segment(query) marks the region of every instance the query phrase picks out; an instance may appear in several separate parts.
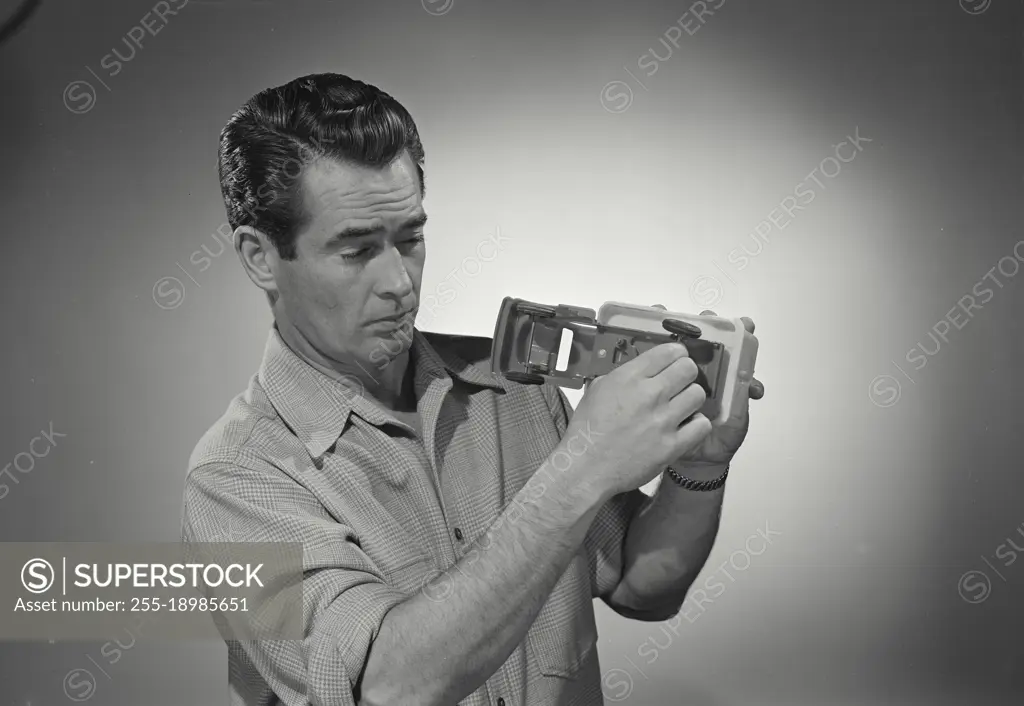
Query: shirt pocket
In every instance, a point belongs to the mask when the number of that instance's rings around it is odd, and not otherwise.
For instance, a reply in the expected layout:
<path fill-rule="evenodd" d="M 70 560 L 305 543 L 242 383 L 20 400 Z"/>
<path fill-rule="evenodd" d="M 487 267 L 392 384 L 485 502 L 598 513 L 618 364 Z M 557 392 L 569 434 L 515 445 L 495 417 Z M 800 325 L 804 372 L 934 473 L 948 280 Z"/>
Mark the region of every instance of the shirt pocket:
<path fill-rule="evenodd" d="M 585 551 L 582 547 L 569 564 L 565 572 L 556 585 L 527 634 L 528 647 L 542 675 L 568 679 L 575 679 L 595 648 L 598 636 L 591 593 L 589 565 Z"/>

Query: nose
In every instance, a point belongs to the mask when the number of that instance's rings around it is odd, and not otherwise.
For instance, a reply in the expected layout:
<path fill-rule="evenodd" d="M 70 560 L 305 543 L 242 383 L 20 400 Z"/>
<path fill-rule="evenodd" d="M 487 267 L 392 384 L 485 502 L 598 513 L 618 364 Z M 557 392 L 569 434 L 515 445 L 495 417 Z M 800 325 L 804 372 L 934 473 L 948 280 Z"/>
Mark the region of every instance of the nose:
<path fill-rule="evenodd" d="M 396 299 L 400 303 L 407 302 L 413 292 L 413 283 L 405 266 L 404 258 L 397 248 L 391 247 L 379 258 L 378 287 L 379 294 L 383 297 Z"/>

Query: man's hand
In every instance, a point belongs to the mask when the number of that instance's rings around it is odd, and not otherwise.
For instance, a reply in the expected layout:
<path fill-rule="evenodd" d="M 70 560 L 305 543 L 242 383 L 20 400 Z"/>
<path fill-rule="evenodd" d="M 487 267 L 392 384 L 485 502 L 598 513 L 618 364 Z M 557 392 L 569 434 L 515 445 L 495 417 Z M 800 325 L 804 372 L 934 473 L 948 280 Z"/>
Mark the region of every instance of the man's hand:
<path fill-rule="evenodd" d="M 664 343 L 650 349 L 590 383 L 585 394 L 576 408 L 564 437 L 570 454 L 572 441 L 578 437 L 584 448 L 586 478 L 600 494 L 608 497 L 641 487 L 662 473 L 668 463 L 698 445 L 711 430 L 711 422 L 698 411 L 706 399 L 704 389 L 694 384 L 699 370 L 682 343 Z"/>
<path fill-rule="evenodd" d="M 703 466 L 724 466 L 730 462 L 744 440 L 748 430 L 749 421 L 749 399 L 758 399 L 764 397 L 764 385 L 755 378 L 751 381 L 748 400 L 744 400 L 738 416 L 721 425 L 716 426 L 702 441 L 670 464 L 678 470 Z M 742 317 L 744 328 L 753 335 L 756 324 L 748 317 Z M 718 316 L 713 310 L 703 310 L 700 315 Z M 654 305 L 656 309 L 665 309 L 664 305 Z"/>

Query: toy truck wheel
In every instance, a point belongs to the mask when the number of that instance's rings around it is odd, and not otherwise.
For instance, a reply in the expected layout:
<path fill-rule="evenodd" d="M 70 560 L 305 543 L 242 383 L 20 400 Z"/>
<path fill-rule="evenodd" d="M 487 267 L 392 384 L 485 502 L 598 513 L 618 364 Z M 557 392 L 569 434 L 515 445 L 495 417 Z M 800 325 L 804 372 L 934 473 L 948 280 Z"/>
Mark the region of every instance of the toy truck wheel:
<path fill-rule="evenodd" d="M 518 304 L 516 308 L 519 313 L 539 317 L 548 318 L 553 317 L 557 314 L 555 308 L 546 306 L 523 302 Z"/>
<path fill-rule="evenodd" d="M 662 323 L 664 329 L 671 333 L 676 334 L 685 338 L 700 338 L 702 332 L 700 328 L 693 324 L 674 319 L 665 319 Z"/>
<path fill-rule="evenodd" d="M 508 380 L 522 384 L 528 384 L 539 385 L 544 384 L 545 380 L 542 376 L 537 374 L 512 371 L 505 373 L 505 375 Z"/>

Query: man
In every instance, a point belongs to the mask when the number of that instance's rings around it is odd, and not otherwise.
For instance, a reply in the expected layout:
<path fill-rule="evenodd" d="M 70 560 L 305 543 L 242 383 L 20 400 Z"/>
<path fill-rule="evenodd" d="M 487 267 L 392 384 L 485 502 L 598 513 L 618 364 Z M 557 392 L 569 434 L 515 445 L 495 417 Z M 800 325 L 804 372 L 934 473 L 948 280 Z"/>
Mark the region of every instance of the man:
<path fill-rule="evenodd" d="M 220 177 L 237 253 L 247 274 L 268 297 L 274 319 L 260 370 L 195 448 L 186 482 L 182 534 L 186 541 L 225 541 L 223 527 L 231 526 L 231 541 L 303 543 L 304 641 L 228 642 L 231 691 L 236 704 L 442 705 L 586 705 L 602 703 L 592 598 L 599 597 L 620 614 L 640 620 L 665 620 L 676 613 L 713 547 L 724 490 L 694 490 L 666 481 L 650 500 L 639 489 L 673 464 L 675 472 L 701 482 L 721 479 L 747 428 L 715 430 L 698 410 L 706 398 L 682 343 L 658 346 L 591 384 L 575 413 L 557 387 L 517 385 L 489 371 L 490 339 L 425 333 L 413 328 L 425 258 L 424 154 L 415 124 L 403 105 L 373 86 L 336 74 L 310 75 L 256 95 L 232 117 L 221 136 Z"/>

